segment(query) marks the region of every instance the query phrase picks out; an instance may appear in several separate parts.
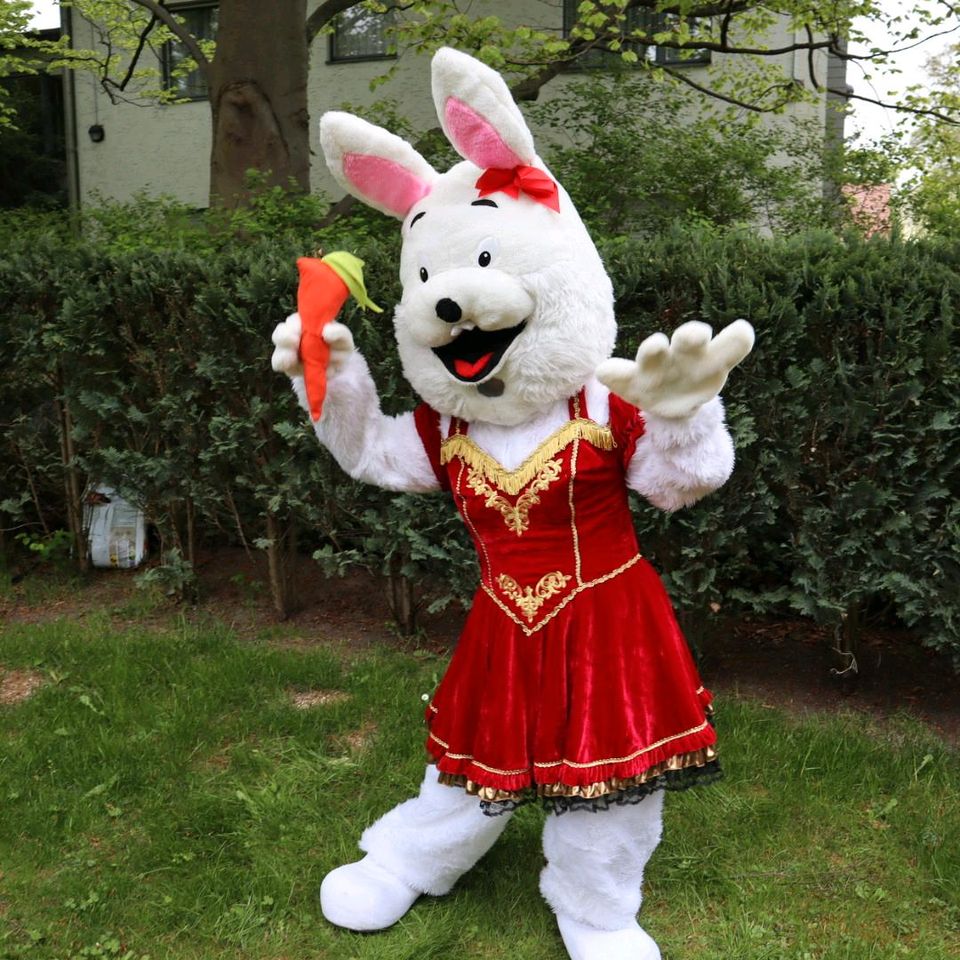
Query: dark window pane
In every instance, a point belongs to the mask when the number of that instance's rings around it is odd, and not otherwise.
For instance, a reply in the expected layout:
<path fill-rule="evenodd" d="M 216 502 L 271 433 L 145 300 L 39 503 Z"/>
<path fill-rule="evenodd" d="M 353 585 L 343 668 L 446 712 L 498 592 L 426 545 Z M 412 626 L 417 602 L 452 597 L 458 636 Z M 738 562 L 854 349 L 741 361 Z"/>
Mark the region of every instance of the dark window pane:
<path fill-rule="evenodd" d="M 345 10 L 338 16 L 334 31 L 331 37 L 331 61 L 386 58 L 392 56 L 389 48 L 391 40 L 389 30 L 395 20 L 395 10 L 389 9 L 383 13 L 372 11 L 360 5 Z"/>
<path fill-rule="evenodd" d="M 685 57 L 682 51 L 673 49 L 633 43 L 625 37 L 621 48 L 627 50 L 634 48 L 639 57 L 649 59 L 664 64 L 704 64 L 710 62 L 710 51 L 697 51 Z M 641 30 L 647 35 L 652 35 L 669 29 L 669 15 L 661 12 L 639 9 L 630 9 L 627 13 L 622 30 L 627 37 L 633 31 Z M 590 52 L 578 59 L 577 65 L 581 67 L 597 67 L 612 66 L 615 59 L 619 60 L 619 52 L 598 50 Z M 578 7 L 581 0 L 564 0 L 564 32 L 567 36 L 578 18 Z M 690 23 L 692 30 L 696 29 L 696 19 L 692 19 Z"/>
<path fill-rule="evenodd" d="M 685 51 L 671 48 L 655 47 L 655 58 L 658 63 L 669 64 L 705 64 L 710 62 L 711 54 L 709 50 Z M 658 32 L 662 30 L 670 29 L 669 22 L 669 16 L 665 14 L 657 14 L 659 22 L 650 32 Z M 696 34 L 698 20 L 692 17 L 689 22 L 691 31 Z"/>
<path fill-rule="evenodd" d="M 184 45 L 174 40 L 165 45 L 163 55 L 165 88 L 186 99 L 205 99 L 209 93 L 203 72 L 196 68 L 185 75 L 173 75 L 182 62 L 191 58 Z M 216 5 L 180 8 L 172 8 L 171 12 L 183 21 L 187 30 L 198 40 L 214 40 L 216 35 L 218 11 Z"/>

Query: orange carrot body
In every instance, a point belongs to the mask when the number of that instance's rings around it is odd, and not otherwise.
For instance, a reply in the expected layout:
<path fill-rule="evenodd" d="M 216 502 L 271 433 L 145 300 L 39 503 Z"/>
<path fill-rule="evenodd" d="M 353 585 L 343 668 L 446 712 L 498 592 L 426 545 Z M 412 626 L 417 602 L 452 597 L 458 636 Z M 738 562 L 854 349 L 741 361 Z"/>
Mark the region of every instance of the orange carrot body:
<path fill-rule="evenodd" d="M 337 316 L 350 294 L 347 284 L 331 266 L 315 258 L 302 257 L 296 260 L 300 278 L 297 296 L 298 311 L 301 319 L 302 329 L 299 351 L 304 370 L 304 376 L 311 417 L 315 422 L 320 418 L 326 392 L 327 372 L 330 350 L 322 335 L 324 327 Z"/>

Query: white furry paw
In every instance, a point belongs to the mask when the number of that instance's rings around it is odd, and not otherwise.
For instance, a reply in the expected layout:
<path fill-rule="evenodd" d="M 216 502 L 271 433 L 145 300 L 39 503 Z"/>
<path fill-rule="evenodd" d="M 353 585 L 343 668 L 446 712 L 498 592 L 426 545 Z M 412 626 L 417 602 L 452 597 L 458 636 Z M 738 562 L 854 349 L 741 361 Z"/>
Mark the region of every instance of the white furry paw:
<path fill-rule="evenodd" d="M 334 374 L 340 371 L 355 350 L 354 340 L 351 331 L 344 324 L 334 321 L 327 324 L 323 329 L 322 334 L 323 338 L 330 348 L 330 356 L 328 366 L 328 374 Z"/>
<path fill-rule="evenodd" d="M 321 908 L 325 918 L 336 926 L 355 931 L 367 932 L 385 929 L 393 925 L 409 910 L 421 894 L 372 861 L 369 856 L 357 862 L 342 866 L 329 873 L 322 882 L 320 893 Z"/>
<path fill-rule="evenodd" d="M 571 960 L 661 960 L 661 954 L 654 940 L 636 923 L 625 929 L 614 931 L 606 931 L 595 928 L 558 914 L 557 921 L 564 944 Z"/>
<path fill-rule="evenodd" d="M 303 368 L 299 353 L 299 347 L 301 336 L 301 320 L 298 313 L 294 313 L 276 326 L 272 335 L 272 341 L 275 347 L 271 359 L 271 366 L 274 371 L 286 374 L 291 377 L 303 375 Z"/>
<path fill-rule="evenodd" d="M 680 326 L 669 340 L 663 333 L 653 334 L 641 343 L 634 361 L 616 358 L 605 361 L 596 370 L 596 377 L 612 391 L 644 411 L 669 419 L 689 417 L 703 405 L 719 394 L 731 370 L 749 354 L 754 342 L 754 330 L 746 320 L 736 320 L 712 338 L 711 326 L 699 321 L 691 321 Z"/>

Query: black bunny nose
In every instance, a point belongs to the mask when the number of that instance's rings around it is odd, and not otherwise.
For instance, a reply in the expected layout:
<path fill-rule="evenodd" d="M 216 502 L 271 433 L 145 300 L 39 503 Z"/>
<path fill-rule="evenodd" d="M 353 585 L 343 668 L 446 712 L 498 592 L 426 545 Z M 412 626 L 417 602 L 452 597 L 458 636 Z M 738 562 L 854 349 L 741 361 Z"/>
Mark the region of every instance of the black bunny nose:
<path fill-rule="evenodd" d="M 449 298 L 442 298 L 437 303 L 435 309 L 437 316 L 442 320 L 448 323 L 456 323 L 462 318 L 462 311 L 459 305 L 453 300 Z"/>

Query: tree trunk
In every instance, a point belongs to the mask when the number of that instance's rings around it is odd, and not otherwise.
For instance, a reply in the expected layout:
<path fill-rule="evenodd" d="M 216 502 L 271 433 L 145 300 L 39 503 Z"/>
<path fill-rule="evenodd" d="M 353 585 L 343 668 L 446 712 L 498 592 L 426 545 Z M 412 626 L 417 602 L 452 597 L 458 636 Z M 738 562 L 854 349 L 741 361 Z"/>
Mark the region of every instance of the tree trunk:
<path fill-rule="evenodd" d="M 269 543 L 267 549 L 269 577 L 273 606 L 278 617 L 283 620 L 289 616 L 294 606 L 295 591 L 294 574 L 296 551 L 296 526 L 292 520 L 282 520 L 274 513 L 268 511 L 266 515 L 266 530 Z"/>
<path fill-rule="evenodd" d="M 188 497 L 185 502 L 186 549 L 186 559 L 195 570 L 197 561 L 196 554 L 196 526 L 195 507 L 192 498 Z"/>
<path fill-rule="evenodd" d="M 245 175 L 251 168 L 266 174 L 266 182 L 309 192 L 310 157 L 308 135 L 307 88 L 309 58 L 305 34 L 306 0 L 221 0 L 219 11 L 216 53 L 209 72 L 213 135 L 211 157 L 210 204 L 235 208 L 250 197 Z"/>
<path fill-rule="evenodd" d="M 837 630 L 837 646 L 834 651 L 839 655 L 839 666 L 831 669 L 831 673 L 839 678 L 842 696 L 849 696 L 855 691 L 859 677 L 859 667 L 857 659 L 862 631 L 862 610 L 858 600 L 850 600 L 844 617 Z"/>
<path fill-rule="evenodd" d="M 75 452 L 72 433 L 73 429 L 72 419 L 65 394 L 65 380 L 62 369 L 58 365 L 57 374 L 57 386 L 58 394 L 56 401 L 58 415 L 62 465 L 64 470 L 64 487 L 69 531 L 72 537 L 76 562 L 81 572 L 85 572 L 89 567 L 86 540 L 83 527 L 83 489 L 75 463 Z"/>
<path fill-rule="evenodd" d="M 403 636 L 412 636 L 416 631 L 416 603 L 413 584 L 411 580 L 401 572 L 402 562 L 397 555 L 391 558 L 389 577 L 390 593 L 390 605 L 398 631 Z"/>

